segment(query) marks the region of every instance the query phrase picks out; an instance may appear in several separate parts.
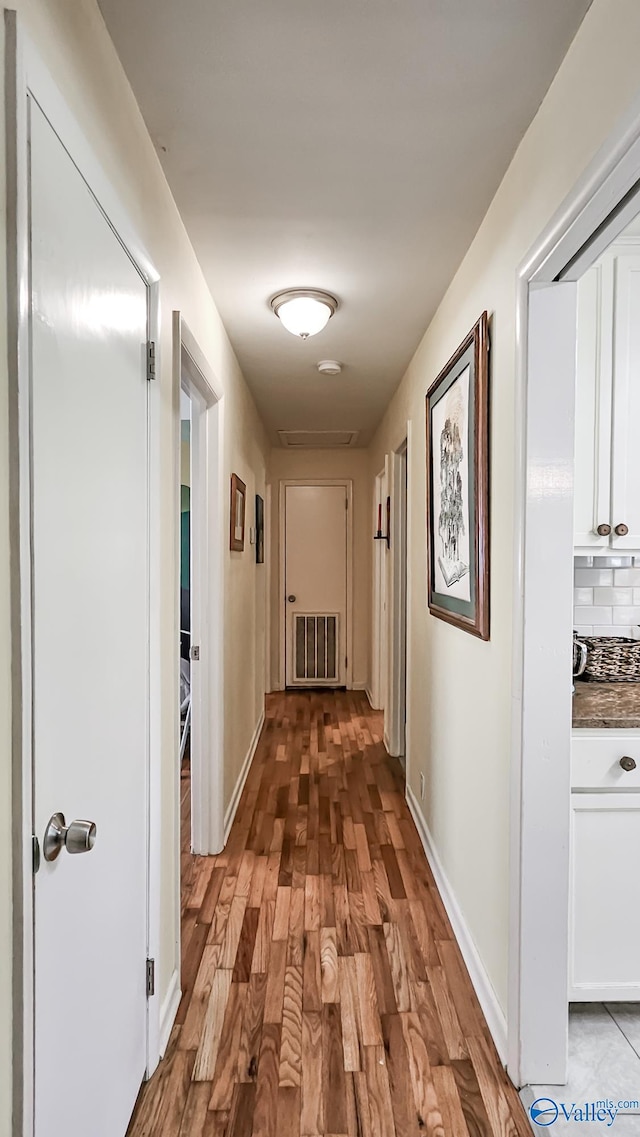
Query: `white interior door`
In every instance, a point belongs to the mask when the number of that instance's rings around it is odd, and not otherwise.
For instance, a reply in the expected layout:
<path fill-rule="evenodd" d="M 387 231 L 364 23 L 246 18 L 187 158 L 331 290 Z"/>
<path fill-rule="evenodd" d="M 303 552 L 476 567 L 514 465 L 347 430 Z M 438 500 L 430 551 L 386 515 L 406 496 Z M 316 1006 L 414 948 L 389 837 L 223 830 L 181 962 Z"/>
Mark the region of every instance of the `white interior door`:
<path fill-rule="evenodd" d="M 286 686 L 339 686 L 345 683 L 347 630 L 347 520 L 348 498 L 346 485 L 286 485 L 285 490 L 285 580 Z"/>
<path fill-rule="evenodd" d="M 35 1137 L 55 1137 L 61 1130 L 98 1137 L 124 1137 L 146 1064 L 147 835 L 148 659 L 148 497 L 146 344 L 148 296 L 145 284 L 41 110 L 32 101 L 30 126 L 31 172 L 32 478 L 34 831 L 42 844 L 49 817 L 60 810 L 68 820 L 89 819 L 97 825 L 95 848 L 81 856 L 63 849 L 53 862 L 43 861 L 35 879 Z"/>

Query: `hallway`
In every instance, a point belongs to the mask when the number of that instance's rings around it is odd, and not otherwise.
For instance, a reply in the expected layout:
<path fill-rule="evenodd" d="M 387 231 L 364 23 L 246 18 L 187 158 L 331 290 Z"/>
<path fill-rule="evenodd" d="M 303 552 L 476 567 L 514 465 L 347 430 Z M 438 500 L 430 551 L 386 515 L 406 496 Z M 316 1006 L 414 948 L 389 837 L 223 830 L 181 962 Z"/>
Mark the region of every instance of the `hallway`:
<path fill-rule="evenodd" d="M 268 695 L 266 722 L 226 848 L 218 857 L 196 858 L 183 849 L 182 980 L 183 996 L 165 1060 L 141 1092 L 127 1137 L 314 1137 L 385 1137 L 426 1134 L 436 1137 L 525 1137 L 531 1132 L 517 1095 L 502 1070 L 470 984 L 405 801 L 402 768 L 383 748 L 381 712 L 372 711 L 363 692 L 313 692 Z M 188 832 L 189 781 L 182 776 L 183 832 Z"/>

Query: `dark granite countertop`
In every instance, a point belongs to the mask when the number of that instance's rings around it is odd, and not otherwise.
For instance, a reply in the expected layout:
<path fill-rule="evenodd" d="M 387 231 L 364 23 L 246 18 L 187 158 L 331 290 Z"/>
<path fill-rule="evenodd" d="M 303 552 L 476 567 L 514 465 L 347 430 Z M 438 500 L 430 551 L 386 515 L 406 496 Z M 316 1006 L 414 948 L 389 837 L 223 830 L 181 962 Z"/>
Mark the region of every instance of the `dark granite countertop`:
<path fill-rule="evenodd" d="M 576 680 L 573 701 L 573 727 L 585 729 L 640 729 L 640 682 L 625 683 L 587 682 Z"/>

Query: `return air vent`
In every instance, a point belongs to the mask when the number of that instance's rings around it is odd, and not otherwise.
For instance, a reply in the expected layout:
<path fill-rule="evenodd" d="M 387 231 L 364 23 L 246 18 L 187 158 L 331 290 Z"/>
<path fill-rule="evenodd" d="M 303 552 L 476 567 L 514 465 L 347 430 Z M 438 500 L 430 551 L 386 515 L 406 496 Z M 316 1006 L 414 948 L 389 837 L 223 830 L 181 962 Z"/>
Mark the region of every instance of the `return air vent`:
<path fill-rule="evenodd" d="M 344 448 L 354 446 L 357 440 L 359 432 L 346 430 L 322 430 L 318 431 L 306 430 L 279 430 L 278 434 L 282 446 L 286 448 L 304 448 L 308 449 L 325 448 Z"/>
<path fill-rule="evenodd" d="M 294 630 L 295 650 L 295 681 L 310 681 L 328 683 L 337 681 L 338 615 L 302 615 L 296 614 Z"/>

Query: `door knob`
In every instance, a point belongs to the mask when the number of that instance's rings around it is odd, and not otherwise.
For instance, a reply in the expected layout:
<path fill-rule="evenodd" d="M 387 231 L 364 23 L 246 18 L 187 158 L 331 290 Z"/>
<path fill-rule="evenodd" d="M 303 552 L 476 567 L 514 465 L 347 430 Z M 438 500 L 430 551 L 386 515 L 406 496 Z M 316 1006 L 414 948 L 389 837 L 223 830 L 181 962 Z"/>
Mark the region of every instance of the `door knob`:
<path fill-rule="evenodd" d="M 619 764 L 623 770 L 627 772 L 631 772 L 635 769 L 637 764 L 634 758 L 629 756 L 624 756 L 620 759 Z"/>
<path fill-rule="evenodd" d="M 97 832 L 95 823 L 81 819 L 75 820 L 67 826 L 65 820 L 64 814 L 57 812 L 52 815 L 46 827 L 43 844 L 43 854 L 46 861 L 51 862 L 57 858 L 63 847 L 71 854 L 76 854 L 91 851 L 95 843 Z"/>
<path fill-rule="evenodd" d="M 296 596 L 292 594 L 287 597 L 288 602 L 293 604 L 296 600 Z"/>
<path fill-rule="evenodd" d="M 605 523 L 598 525 L 596 531 L 598 535 L 603 536 L 609 536 L 611 533 L 611 525 Z"/>
<path fill-rule="evenodd" d="M 627 524 L 621 523 L 615 526 L 615 534 L 619 536 L 626 536 L 629 531 Z"/>

